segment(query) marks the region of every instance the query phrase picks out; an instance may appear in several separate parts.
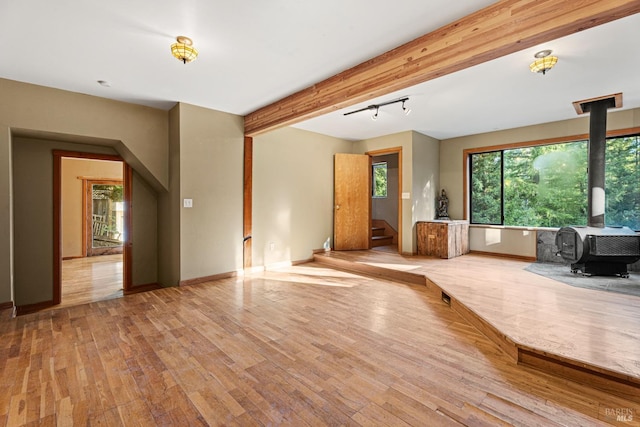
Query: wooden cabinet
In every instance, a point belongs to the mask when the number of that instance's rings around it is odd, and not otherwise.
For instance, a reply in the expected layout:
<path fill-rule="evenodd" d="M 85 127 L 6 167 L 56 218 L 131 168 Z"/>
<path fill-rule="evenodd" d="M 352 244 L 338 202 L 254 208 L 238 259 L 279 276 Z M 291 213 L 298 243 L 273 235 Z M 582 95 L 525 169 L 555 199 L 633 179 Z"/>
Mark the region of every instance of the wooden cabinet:
<path fill-rule="evenodd" d="M 417 249 L 418 255 L 434 256 L 442 258 L 451 258 L 465 254 L 469 252 L 469 242 L 468 235 L 469 223 L 465 220 L 436 220 L 432 221 L 417 222 Z"/>

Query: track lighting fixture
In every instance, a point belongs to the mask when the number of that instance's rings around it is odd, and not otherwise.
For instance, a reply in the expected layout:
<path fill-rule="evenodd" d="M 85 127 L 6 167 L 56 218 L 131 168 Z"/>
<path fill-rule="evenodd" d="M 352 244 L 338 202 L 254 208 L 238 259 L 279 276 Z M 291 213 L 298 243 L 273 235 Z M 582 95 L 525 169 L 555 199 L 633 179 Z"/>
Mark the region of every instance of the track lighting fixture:
<path fill-rule="evenodd" d="M 410 99 L 406 97 L 398 99 L 378 104 L 373 104 L 363 108 L 356 110 L 350 112 L 344 113 L 344 116 L 364 111 L 371 111 L 375 110 L 375 113 L 371 117 L 372 120 L 377 120 L 380 107 L 392 104 L 398 103 L 402 103 L 402 110 L 406 116 L 411 112 L 411 109 L 405 106 L 405 102 Z"/>

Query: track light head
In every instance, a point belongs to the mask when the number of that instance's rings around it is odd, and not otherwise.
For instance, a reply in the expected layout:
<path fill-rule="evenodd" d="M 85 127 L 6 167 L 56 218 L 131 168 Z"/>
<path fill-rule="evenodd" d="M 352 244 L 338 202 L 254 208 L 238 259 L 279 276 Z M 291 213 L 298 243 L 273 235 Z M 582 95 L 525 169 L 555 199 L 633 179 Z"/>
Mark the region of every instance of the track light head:
<path fill-rule="evenodd" d="M 411 113 L 411 109 L 405 106 L 406 99 L 402 101 L 402 109 L 405 115 L 409 115 Z"/>

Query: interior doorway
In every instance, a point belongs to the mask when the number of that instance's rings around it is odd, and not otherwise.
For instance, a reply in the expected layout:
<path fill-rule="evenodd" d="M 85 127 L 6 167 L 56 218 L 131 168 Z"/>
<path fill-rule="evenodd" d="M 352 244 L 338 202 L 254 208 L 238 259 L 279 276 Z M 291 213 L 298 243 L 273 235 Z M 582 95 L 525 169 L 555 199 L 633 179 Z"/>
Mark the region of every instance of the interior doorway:
<path fill-rule="evenodd" d="M 402 179 L 402 152 L 400 147 L 366 153 L 371 156 L 371 177 L 372 181 L 371 202 L 371 221 L 372 231 L 371 249 L 397 253 L 401 252 L 402 230 L 402 207 L 401 203 Z"/>
<path fill-rule="evenodd" d="M 120 297 L 124 295 L 130 286 L 130 243 L 131 223 L 130 200 L 131 194 L 130 167 L 118 156 L 56 151 L 54 157 L 54 304 L 73 305 Z"/>

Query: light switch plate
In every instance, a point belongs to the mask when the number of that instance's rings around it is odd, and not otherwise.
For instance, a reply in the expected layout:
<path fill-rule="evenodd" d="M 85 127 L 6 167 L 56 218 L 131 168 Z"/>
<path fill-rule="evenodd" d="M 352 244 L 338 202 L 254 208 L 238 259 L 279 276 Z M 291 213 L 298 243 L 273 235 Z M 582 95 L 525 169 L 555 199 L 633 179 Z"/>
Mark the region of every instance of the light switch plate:
<path fill-rule="evenodd" d="M 186 208 L 192 208 L 193 206 L 193 200 L 191 199 L 187 199 L 185 198 L 183 202 L 183 206 Z"/>
<path fill-rule="evenodd" d="M 410 199 L 410 193 L 408 192 L 403 192 L 402 195 L 402 199 Z"/>

